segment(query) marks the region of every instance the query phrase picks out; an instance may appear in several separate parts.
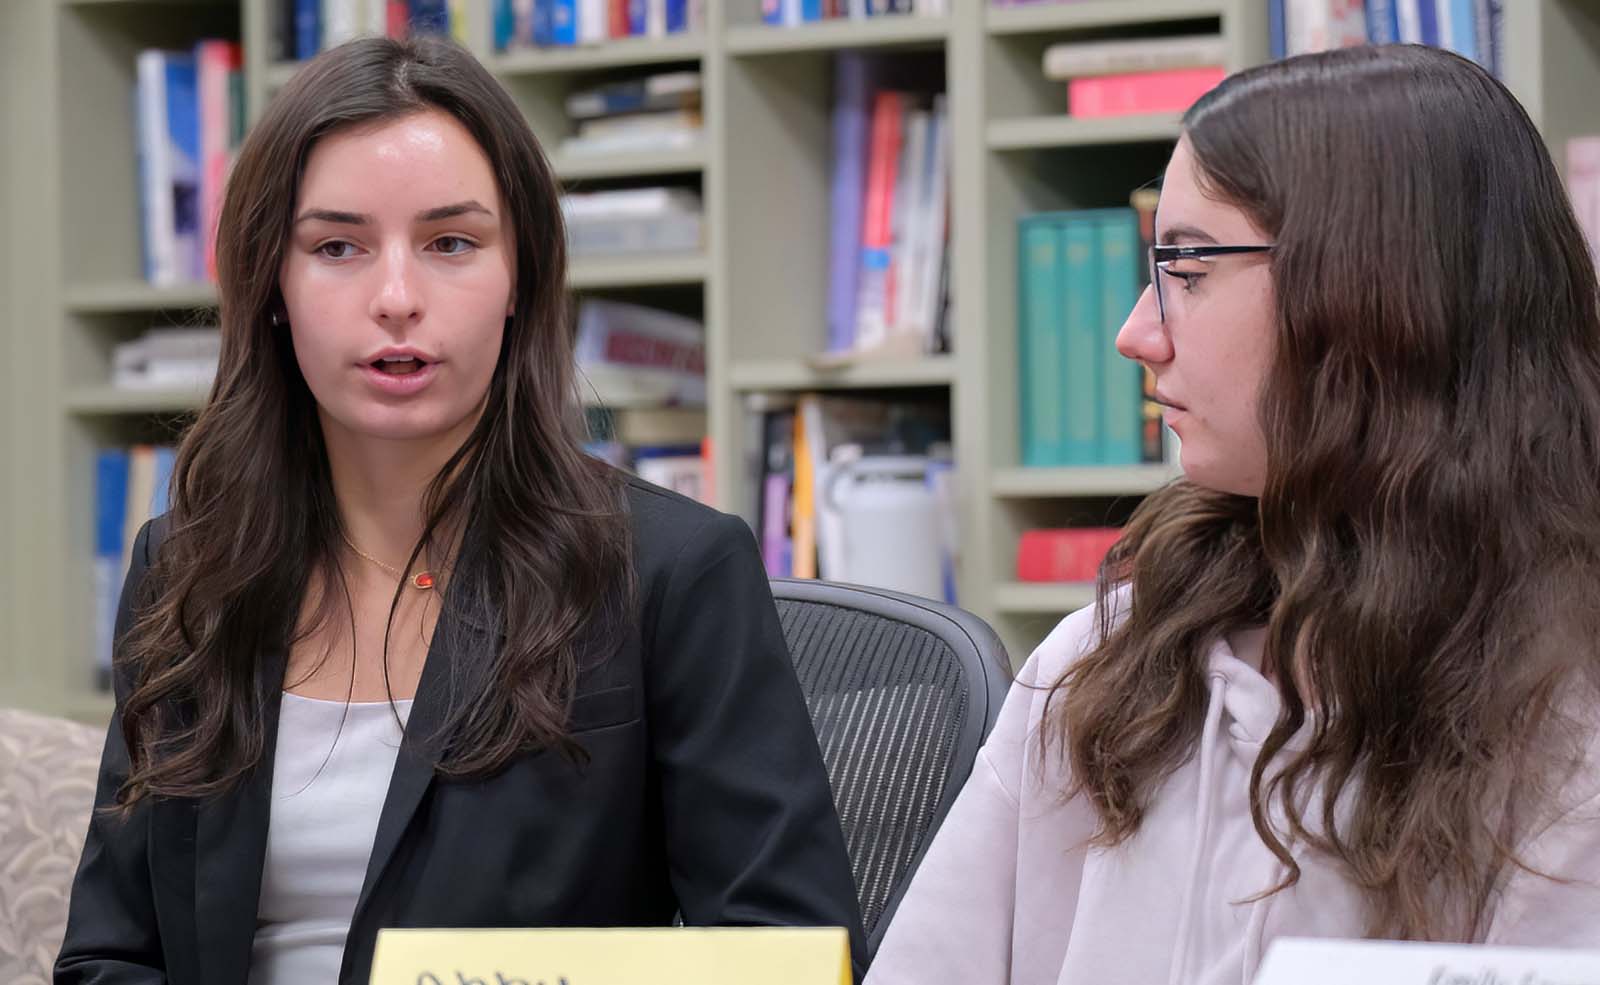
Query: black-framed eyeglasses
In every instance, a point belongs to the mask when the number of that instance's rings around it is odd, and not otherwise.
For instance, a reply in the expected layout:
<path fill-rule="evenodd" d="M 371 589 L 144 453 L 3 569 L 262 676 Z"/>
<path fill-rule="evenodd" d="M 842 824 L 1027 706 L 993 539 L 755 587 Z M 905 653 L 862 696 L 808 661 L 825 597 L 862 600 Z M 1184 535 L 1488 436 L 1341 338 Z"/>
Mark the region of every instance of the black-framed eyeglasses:
<path fill-rule="evenodd" d="M 1166 320 L 1161 274 L 1170 263 L 1186 260 L 1209 261 L 1219 257 L 1246 254 L 1269 252 L 1275 248 L 1272 244 L 1260 245 L 1205 245 L 1191 246 L 1161 245 L 1153 246 L 1149 252 L 1149 275 L 1155 293 L 1160 321 Z M 1169 276 L 1185 277 L 1184 273 L 1168 271 Z"/>

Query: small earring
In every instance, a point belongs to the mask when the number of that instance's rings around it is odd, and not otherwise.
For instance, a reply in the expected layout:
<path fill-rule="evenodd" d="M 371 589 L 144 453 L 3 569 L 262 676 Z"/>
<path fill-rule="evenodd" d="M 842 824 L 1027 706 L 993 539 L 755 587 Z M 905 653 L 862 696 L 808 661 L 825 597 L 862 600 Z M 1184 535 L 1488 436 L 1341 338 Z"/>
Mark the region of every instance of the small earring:
<path fill-rule="evenodd" d="M 283 322 L 278 311 L 274 310 L 269 313 L 269 320 L 272 327 L 277 328 L 281 327 Z"/>

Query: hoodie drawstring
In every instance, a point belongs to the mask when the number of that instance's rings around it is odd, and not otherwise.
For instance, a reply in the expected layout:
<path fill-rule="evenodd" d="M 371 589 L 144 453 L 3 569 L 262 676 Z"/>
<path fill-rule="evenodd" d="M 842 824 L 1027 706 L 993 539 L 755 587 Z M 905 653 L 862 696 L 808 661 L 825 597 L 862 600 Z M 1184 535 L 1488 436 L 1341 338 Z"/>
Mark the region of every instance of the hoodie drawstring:
<path fill-rule="evenodd" d="M 1196 807 L 1195 837 L 1186 884 L 1181 898 L 1180 919 L 1169 977 L 1168 985 L 1184 985 L 1194 932 L 1193 910 L 1202 868 L 1209 844 L 1212 816 L 1217 798 L 1215 786 L 1217 752 L 1216 747 L 1221 728 L 1224 700 L 1228 682 L 1223 675 L 1213 673 L 1211 693 L 1199 751 L 1200 762 L 1199 795 Z"/>

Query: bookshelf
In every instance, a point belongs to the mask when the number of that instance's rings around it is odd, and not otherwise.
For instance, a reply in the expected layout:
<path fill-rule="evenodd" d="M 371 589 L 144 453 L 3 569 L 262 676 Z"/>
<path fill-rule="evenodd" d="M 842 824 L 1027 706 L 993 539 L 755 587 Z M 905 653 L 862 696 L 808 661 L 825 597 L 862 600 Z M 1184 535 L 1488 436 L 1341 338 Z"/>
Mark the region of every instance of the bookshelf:
<path fill-rule="evenodd" d="M 1043 49 L 1061 40 L 1215 31 L 1225 36 L 1231 69 L 1260 62 L 1269 52 L 1262 0 L 1094 0 L 1011 8 L 954 0 L 947 16 L 897 18 L 783 30 L 760 25 L 755 0 L 709 3 L 706 31 L 659 40 L 625 40 L 577 50 L 491 53 L 484 28 L 472 46 L 513 94 L 569 188 L 615 187 L 657 179 L 700 188 L 706 207 L 705 249 L 691 254 L 573 263 L 575 291 L 655 303 L 703 317 L 707 328 L 707 412 L 653 410 L 647 397 L 592 380 L 596 397 L 619 414 L 619 429 L 641 435 L 709 433 L 717 450 L 715 486 L 726 509 L 746 502 L 744 403 L 749 394 L 868 390 L 914 391 L 948 400 L 957 456 L 962 604 L 994 624 L 1018 664 L 1059 617 L 1093 597 L 1089 585 L 1024 585 L 1013 578 L 1016 536 L 1030 526 L 1116 522 L 1174 473 L 1167 467 L 1029 469 L 1018 466 L 1015 221 L 1029 211 L 1124 204 L 1131 188 L 1160 173 L 1179 129 L 1175 115 L 1085 121 L 1065 118 L 1065 92 L 1037 71 Z M 135 51 L 150 45 L 185 45 L 216 32 L 243 40 L 250 118 L 295 71 L 270 55 L 268 0 L 4 0 L 0 13 L 0 191 L 13 221 L 0 239 L 0 323 L 6 345 L 0 455 L 29 467 L 6 469 L 0 492 L 0 701 L 101 720 L 110 705 L 90 688 L 88 610 L 93 450 L 100 444 L 165 434 L 199 399 L 186 391 L 125 392 L 104 385 L 110 347 L 154 321 L 182 324 L 203 317 L 216 300 L 209 288 L 152 289 L 140 281 L 130 95 Z M 948 92 L 951 134 L 952 354 L 901 361 L 832 362 L 816 358 L 825 340 L 832 64 L 845 50 L 867 50 L 910 65 Z M 1557 150 L 1574 134 L 1600 131 L 1600 112 L 1585 94 L 1600 91 L 1600 4 L 1593 0 L 1519 0 L 1505 5 L 1506 78 Z M 702 72 L 705 127 L 702 145 L 664 153 L 574 157 L 558 149 L 571 128 L 561 106 L 570 90 L 622 75 L 687 67 Z M 481 26 L 489 0 L 472 0 Z"/>

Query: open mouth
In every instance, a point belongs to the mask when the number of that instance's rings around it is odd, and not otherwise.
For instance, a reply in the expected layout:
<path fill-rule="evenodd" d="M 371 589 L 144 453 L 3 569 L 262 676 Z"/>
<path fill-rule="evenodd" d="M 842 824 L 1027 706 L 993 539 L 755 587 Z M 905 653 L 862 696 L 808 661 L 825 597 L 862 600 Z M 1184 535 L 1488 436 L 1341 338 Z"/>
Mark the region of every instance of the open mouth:
<path fill-rule="evenodd" d="M 370 366 L 387 375 L 404 376 L 419 372 L 428 364 L 422 360 L 414 357 L 385 357 L 373 361 Z"/>

